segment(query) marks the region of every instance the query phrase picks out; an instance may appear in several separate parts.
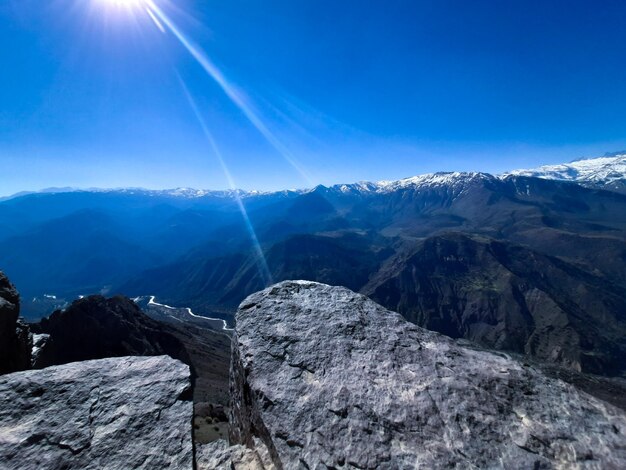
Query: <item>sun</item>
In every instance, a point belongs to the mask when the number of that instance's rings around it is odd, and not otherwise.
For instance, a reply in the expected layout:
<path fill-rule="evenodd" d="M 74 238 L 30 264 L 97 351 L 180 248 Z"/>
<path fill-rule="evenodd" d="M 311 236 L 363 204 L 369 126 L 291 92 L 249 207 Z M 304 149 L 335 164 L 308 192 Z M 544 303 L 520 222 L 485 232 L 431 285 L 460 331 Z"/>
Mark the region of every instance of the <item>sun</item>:
<path fill-rule="evenodd" d="M 144 2 L 144 0 L 101 0 L 103 1 L 110 4 L 114 5 L 123 6 L 127 6 L 138 5 Z"/>
<path fill-rule="evenodd" d="M 92 4 L 96 6 L 99 13 L 108 18 L 114 17 L 116 21 L 121 21 L 125 18 L 127 19 L 138 20 L 141 15 L 146 15 L 162 33 L 166 32 L 163 21 L 166 21 L 164 14 L 156 3 L 166 3 L 170 0 L 91 0 Z"/>
<path fill-rule="evenodd" d="M 136 9 L 146 5 L 149 0 L 96 0 L 100 3 L 106 6 L 110 7 L 130 9 Z"/>

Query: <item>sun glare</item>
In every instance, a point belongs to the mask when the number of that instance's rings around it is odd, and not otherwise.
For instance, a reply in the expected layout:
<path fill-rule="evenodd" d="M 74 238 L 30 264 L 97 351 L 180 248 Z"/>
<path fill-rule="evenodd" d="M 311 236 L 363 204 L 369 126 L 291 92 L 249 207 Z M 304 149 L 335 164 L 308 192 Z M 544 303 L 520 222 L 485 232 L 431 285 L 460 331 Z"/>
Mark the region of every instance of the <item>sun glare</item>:
<path fill-rule="evenodd" d="M 97 0 L 101 3 L 109 7 L 132 9 L 139 8 L 143 6 L 147 3 L 147 0 Z"/>

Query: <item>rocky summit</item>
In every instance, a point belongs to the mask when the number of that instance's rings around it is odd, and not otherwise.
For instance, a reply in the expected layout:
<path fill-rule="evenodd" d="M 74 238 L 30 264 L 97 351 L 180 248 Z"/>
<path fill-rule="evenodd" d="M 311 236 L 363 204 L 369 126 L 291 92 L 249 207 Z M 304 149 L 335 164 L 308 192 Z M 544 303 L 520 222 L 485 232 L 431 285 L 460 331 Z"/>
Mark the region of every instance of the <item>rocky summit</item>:
<path fill-rule="evenodd" d="M 192 435 L 191 431 L 192 409 L 188 366 L 166 356 L 150 357 L 124 357 L 87 361 L 9 374 L 0 376 L 0 468 L 9 470 L 84 469 L 153 469 L 164 468 L 191 469 L 193 465 Z"/>
<path fill-rule="evenodd" d="M 389 468 L 626 468 L 626 416 L 624 412 L 506 355 L 467 346 L 409 323 L 400 316 L 347 289 L 303 281 L 286 281 L 248 297 L 238 308 L 231 374 L 231 444 L 244 445 L 253 450 L 260 440 L 277 468 Z"/>

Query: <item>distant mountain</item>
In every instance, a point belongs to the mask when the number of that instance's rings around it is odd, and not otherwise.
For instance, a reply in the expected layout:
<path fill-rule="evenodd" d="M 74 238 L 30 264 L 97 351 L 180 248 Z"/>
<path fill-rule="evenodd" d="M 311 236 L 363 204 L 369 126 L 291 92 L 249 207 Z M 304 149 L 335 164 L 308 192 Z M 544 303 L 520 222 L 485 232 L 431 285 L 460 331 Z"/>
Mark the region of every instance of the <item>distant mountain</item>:
<path fill-rule="evenodd" d="M 517 352 L 584 371 L 615 375 L 626 372 L 621 364 L 626 357 L 626 268 L 626 195 L 587 188 L 572 183 L 523 176 L 495 177 L 489 174 L 433 174 L 388 185 L 387 189 L 322 187 L 273 207 L 272 214 L 252 214 L 272 280 L 303 279 L 345 286 L 368 295 L 385 306 L 403 313 L 411 321 L 454 337 L 463 337 L 490 347 Z M 119 289 L 131 295 L 154 291 L 173 304 L 188 304 L 215 315 L 229 316 L 243 298 L 265 286 L 258 254 L 252 249 L 215 252 L 202 246 L 171 264 L 145 271 Z"/>
<path fill-rule="evenodd" d="M 188 198 L 171 195 L 129 191 L 94 192 L 74 191 L 72 192 L 31 194 L 0 202 L 0 265 L 20 288 L 23 295 L 23 314 L 31 318 L 51 312 L 41 310 L 48 304 L 31 301 L 36 297 L 40 298 L 46 294 L 71 299 L 79 295 L 108 292 L 109 288 L 147 269 L 173 261 L 193 248 L 215 239 L 218 243 L 226 238 L 218 234 L 221 227 L 241 226 L 241 238 L 235 237 L 234 243 L 238 245 L 246 233 L 236 201 L 230 197 L 210 195 L 199 198 Z M 272 196 L 259 195 L 247 204 L 251 209 L 264 207 L 279 199 L 295 197 L 288 193 L 278 193 Z"/>
<path fill-rule="evenodd" d="M 243 198 L 279 194 L 287 194 L 292 193 L 297 194 L 307 191 L 298 189 L 275 191 L 259 191 L 255 190 L 249 191 L 239 189 L 221 190 L 198 189 L 192 188 L 150 189 L 138 187 L 106 188 L 86 188 L 64 187 L 52 187 L 34 191 L 22 191 L 8 196 L 0 197 L 0 201 L 5 201 L 31 195 L 44 194 L 79 193 L 98 193 L 124 195 L 140 195 L 149 196 L 157 198 L 170 197 L 182 199 L 213 198 L 232 198 L 236 196 Z"/>
<path fill-rule="evenodd" d="M 626 193 L 626 151 L 606 155 L 602 157 L 576 160 L 570 163 L 544 166 L 534 169 L 518 170 L 507 173 L 506 175 L 527 176 L 567 181 L 572 181 L 592 187 L 596 187 Z"/>
<path fill-rule="evenodd" d="M 390 181 L 319 186 L 308 190 L 261 193 L 182 190 L 158 191 L 131 189 L 32 194 L 0 202 L 0 264 L 24 294 L 23 311 L 33 319 L 44 314 L 49 302 L 38 301 L 46 294 L 64 301 L 97 292 L 135 296 L 155 295 L 162 302 L 229 320 L 241 300 L 271 282 L 296 278 L 339 285 L 370 294 L 386 306 L 403 312 L 412 321 L 451 335 L 473 339 L 488 346 L 520 352 L 573 367 L 619 375 L 624 372 L 614 362 L 623 359 L 622 303 L 626 285 L 626 195 L 610 189 L 607 181 L 615 176 L 622 156 L 610 156 L 602 167 L 598 159 L 573 163 L 582 179 L 529 176 L 521 173 L 496 176 L 484 173 L 437 173 Z M 468 239 L 457 243 L 462 272 L 475 273 L 476 282 L 445 269 L 447 261 L 432 240 L 446 240 L 458 235 Z M 480 289 L 489 279 L 513 277 L 509 283 L 494 282 L 498 296 Z M 476 303 L 485 316 L 470 314 L 460 298 Z M 572 332 L 548 334 L 542 329 L 560 326 L 565 321 Z M 590 340 L 587 334 L 600 322 L 607 329 Z M 531 306 L 525 297 L 532 290 L 540 300 Z M 498 258 L 493 250 L 497 245 L 512 259 Z M 518 325 L 521 333 L 512 334 L 511 325 Z M 246 208 L 244 218 L 237 197 Z M 596 342 L 576 345 L 576 340 Z"/>

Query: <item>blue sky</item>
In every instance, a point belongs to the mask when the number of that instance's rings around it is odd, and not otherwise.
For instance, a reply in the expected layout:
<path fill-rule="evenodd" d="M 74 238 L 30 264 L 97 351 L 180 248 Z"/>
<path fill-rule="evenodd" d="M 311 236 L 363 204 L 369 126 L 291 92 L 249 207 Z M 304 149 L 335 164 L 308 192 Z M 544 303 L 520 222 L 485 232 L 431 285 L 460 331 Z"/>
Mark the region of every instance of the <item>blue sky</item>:
<path fill-rule="evenodd" d="M 107 187 L 131 186 L 224 188 L 229 185 L 179 81 L 184 82 L 239 188 L 274 189 L 363 180 L 393 179 L 431 171 L 474 170 L 495 172 L 568 160 L 626 148 L 626 5 L 621 1 L 579 1 L 261 0 L 153 0 L 165 15 L 219 68 L 227 83 L 275 140 L 273 145 L 194 58 L 169 29 L 163 34 L 142 8 L 126 9 L 107 4 L 113 0 L 3 0 L 0 5 L 0 195 L 52 186 Z"/>

